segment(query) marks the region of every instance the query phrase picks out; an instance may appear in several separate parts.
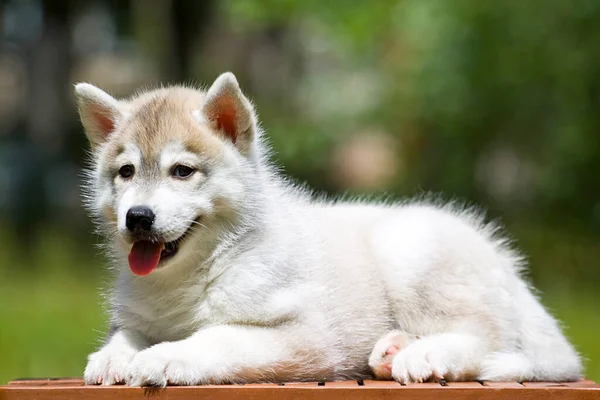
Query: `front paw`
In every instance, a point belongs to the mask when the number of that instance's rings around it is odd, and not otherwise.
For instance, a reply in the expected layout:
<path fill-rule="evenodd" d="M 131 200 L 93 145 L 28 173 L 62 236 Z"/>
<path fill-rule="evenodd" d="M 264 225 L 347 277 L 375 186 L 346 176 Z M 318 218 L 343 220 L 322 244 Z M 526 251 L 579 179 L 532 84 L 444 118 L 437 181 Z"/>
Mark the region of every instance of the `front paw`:
<path fill-rule="evenodd" d="M 449 372 L 449 367 L 447 358 L 443 351 L 441 353 L 438 348 L 428 346 L 428 342 L 417 341 L 395 354 L 392 362 L 391 375 L 398 382 L 403 384 L 413 382 L 419 383 L 428 381 L 445 379 Z"/>
<path fill-rule="evenodd" d="M 206 377 L 206 368 L 201 359 L 187 348 L 179 343 L 161 343 L 138 353 L 128 367 L 126 382 L 131 386 L 139 387 L 142 386 L 160 386 L 164 387 L 168 384 L 173 385 L 195 385 L 205 383 L 203 378 Z"/>
<path fill-rule="evenodd" d="M 116 384 L 125 382 L 128 365 L 134 357 L 137 351 L 127 346 L 106 346 L 100 350 L 88 356 L 88 362 L 84 374 L 84 380 L 86 384 L 95 385 L 97 384 L 108 385 Z"/>

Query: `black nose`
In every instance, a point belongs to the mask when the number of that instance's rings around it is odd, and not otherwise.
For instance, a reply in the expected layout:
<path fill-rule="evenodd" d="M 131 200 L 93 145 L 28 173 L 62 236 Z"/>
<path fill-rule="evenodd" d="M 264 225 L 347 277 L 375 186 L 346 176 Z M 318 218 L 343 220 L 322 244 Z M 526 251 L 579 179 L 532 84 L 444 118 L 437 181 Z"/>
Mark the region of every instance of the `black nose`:
<path fill-rule="evenodd" d="M 155 214 L 153 212 L 149 207 L 145 206 L 136 206 L 129 209 L 126 215 L 126 227 L 131 231 L 150 231 L 155 218 Z"/>

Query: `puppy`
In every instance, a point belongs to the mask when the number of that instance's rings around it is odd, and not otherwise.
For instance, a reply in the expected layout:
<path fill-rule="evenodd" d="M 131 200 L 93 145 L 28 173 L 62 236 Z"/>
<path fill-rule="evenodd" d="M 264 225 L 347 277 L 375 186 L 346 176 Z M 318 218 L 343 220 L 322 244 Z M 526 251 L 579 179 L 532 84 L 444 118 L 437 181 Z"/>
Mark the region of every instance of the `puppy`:
<path fill-rule="evenodd" d="M 104 235 L 117 278 L 110 297 L 111 330 L 104 346 L 90 356 L 84 375 L 87 384 L 170 385 L 362 379 L 374 376 L 404 383 L 432 380 L 527 380 L 568 381 L 581 377 L 580 357 L 564 337 L 556 321 L 542 307 L 520 275 L 525 263 L 493 226 L 484 223 L 476 211 L 422 200 L 387 204 L 317 200 L 279 174 L 268 161 L 269 152 L 251 102 L 244 96 L 233 74 L 225 73 L 206 91 L 183 87 L 171 87 L 141 93 L 127 100 L 117 100 L 97 87 L 83 83 L 75 86 L 80 115 L 91 146 L 92 162 L 86 183 L 88 207 Z"/>

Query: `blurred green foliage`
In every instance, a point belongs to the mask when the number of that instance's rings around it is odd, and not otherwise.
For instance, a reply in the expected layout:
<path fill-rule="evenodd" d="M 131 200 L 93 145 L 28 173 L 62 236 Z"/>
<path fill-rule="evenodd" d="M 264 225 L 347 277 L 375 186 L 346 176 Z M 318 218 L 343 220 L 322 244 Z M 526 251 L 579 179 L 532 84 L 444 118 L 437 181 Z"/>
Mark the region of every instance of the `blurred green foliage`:
<path fill-rule="evenodd" d="M 398 180 L 397 191 L 411 191 L 418 185 L 425 190 L 440 191 L 496 206 L 505 213 L 534 211 L 542 217 L 578 218 L 596 230 L 600 225 L 598 194 L 600 190 L 600 55 L 600 2 L 586 0 L 536 0 L 524 2 L 417 0 L 367 2 L 271 1 L 247 1 L 231 2 L 231 12 L 247 29 L 268 24 L 285 24 L 298 19 L 316 20 L 332 40 L 335 51 L 351 53 L 345 60 L 354 65 L 335 66 L 344 70 L 368 67 L 384 84 L 370 112 L 345 118 L 351 123 L 364 122 L 380 125 L 405 145 L 399 155 L 410 172 Z M 494 198 L 476 176 L 480 163 L 497 148 L 515 155 L 515 172 L 529 184 L 502 198 Z M 285 165 L 301 165 L 306 154 L 320 146 L 316 141 L 311 149 L 299 149 L 293 157 L 284 157 Z M 338 114 L 332 113 L 331 118 L 338 129 L 346 127 Z M 311 127 L 311 131 L 326 135 L 327 124 Z"/>

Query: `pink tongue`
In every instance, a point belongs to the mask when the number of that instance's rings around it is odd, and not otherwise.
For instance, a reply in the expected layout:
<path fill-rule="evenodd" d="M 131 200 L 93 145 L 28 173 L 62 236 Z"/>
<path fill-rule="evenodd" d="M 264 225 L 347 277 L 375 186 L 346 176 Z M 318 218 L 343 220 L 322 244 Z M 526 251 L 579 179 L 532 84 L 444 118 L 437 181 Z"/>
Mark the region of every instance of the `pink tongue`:
<path fill-rule="evenodd" d="M 160 257 L 163 246 L 161 244 L 148 241 L 136 241 L 133 245 L 128 258 L 131 271 L 136 275 L 143 276 L 150 274 L 157 266 L 160 260 Z"/>

